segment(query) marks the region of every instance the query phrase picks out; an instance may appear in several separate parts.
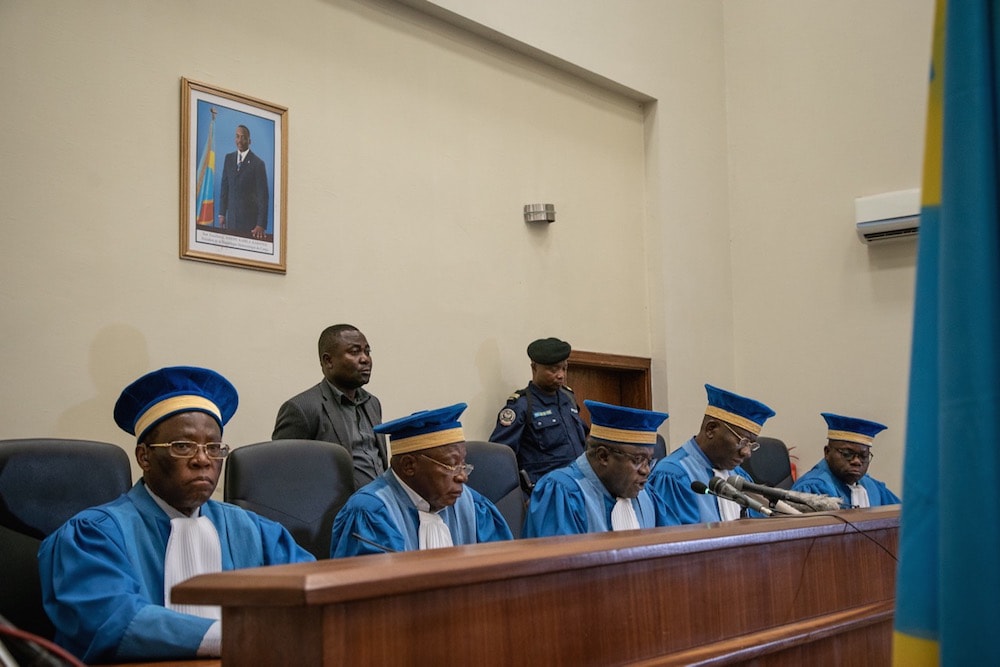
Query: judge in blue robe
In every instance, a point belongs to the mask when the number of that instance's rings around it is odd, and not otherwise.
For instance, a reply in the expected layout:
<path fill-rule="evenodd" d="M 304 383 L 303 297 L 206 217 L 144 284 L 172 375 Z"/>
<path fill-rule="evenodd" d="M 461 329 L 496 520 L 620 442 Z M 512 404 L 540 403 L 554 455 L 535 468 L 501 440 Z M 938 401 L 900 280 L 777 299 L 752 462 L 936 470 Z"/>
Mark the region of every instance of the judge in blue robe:
<path fill-rule="evenodd" d="M 148 374 L 125 389 L 115 408 L 116 420 L 123 429 L 138 436 L 136 456 L 144 477 L 126 494 L 109 503 L 80 512 L 42 542 L 38 556 L 44 606 L 56 629 L 55 641 L 86 663 L 180 659 L 220 655 L 221 635 L 218 608 L 170 603 L 170 585 L 199 573 L 314 560 L 282 526 L 237 507 L 208 499 L 216 486 L 228 447 L 220 442 L 222 427 L 236 410 L 236 390 L 221 376 L 204 368 L 174 367 Z"/>
<path fill-rule="evenodd" d="M 511 531 L 503 517 L 492 503 L 465 483 L 474 469 L 466 461 L 465 439 L 459 417 L 467 405 L 461 403 L 449 407 L 422 412 L 376 426 L 374 431 L 389 434 L 392 454 L 389 469 L 378 478 L 355 492 L 336 516 L 332 530 L 331 558 L 368 554 L 427 549 L 512 539 Z"/>
<path fill-rule="evenodd" d="M 726 479 L 733 474 L 754 481 L 740 464 L 759 448 L 756 440 L 766 420 L 775 414 L 769 407 L 758 401 L 706 384 L 708 403 L 699 432 L 656 465 L 649 477 L 648 488 L 674 510 L 680 522 L 686 524 L 713 522 L 735 519 L 741 517 L 741 507 L 734 502 L 717 496 L 696 493 L 690 486 L 697 481 L 706 485 L 714 475 Z M 749 516 L 760 516 L 751 512 Z"/>
<path fill-rule="evenodd" d="M 828 425 L 827 444 L 824 448 L 824 457 L 813 468 L 796 480 L 792 490 L 825 495 L 842 499 L 844 507 L 870 507 L 901 503 L 900 499 L 882 482 L 867 475 L 873 454 L 871 450 L 875 435 L 888 427 L 877 422 L 827 413 L 821 413 Z"/>
<path fill-rule="evenodd" d="M 544 475 L 534 487 L 526 516 L 523 535 L 527 537 L 566 535 L 653 527 L 680 524 L 678 518 L 661 500 L 644 489 L 651 467 L 657 429 L 669 415 L 663 413 L 618 406 L 585 400 L 592 422 L 585 452 L 569 465 Z"/>
<path fill-rule="evenodd" d="M 43 543 L 39 556 L 46 610 L 57 629 L 56 641 L 87 663 L 111 660 L 156 660 L 193 657 L 214 620 L 165 608 L 164 558 L 171 529 L 169 510 L 152 497 L 141 479 L 127 494 L 110 503 L 80 512 Z M 218 532 L 221 549 L 221 571 L 314 560 L 281 525 L 230 504 L 209 500 L 200 507 L 200 515 L 208 518 Z"/>

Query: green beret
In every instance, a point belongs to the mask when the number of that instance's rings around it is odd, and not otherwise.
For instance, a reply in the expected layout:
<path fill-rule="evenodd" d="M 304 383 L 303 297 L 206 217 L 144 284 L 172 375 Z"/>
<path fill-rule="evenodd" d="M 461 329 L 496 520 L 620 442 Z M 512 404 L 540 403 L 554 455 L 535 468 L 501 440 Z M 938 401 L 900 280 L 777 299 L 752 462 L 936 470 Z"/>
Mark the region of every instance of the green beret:
<path fill-rule="evenodd" d="M 529 344 L 527 348 L 527 353 L 531 361 L 546 365 L 556 364 L 565 360 L 569 357 L 571 350 L 570 344 L 564 341 L 552 337 L 536 340 Z"/>

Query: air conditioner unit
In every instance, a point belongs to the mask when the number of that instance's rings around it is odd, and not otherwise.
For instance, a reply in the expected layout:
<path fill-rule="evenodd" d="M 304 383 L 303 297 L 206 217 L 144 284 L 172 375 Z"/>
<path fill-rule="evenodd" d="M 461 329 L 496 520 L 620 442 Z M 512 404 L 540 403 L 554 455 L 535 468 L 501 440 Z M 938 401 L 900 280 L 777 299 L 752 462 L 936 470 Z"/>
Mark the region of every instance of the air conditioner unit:
<path fill-rule="evenodd" d="M 868 244 L 898 239 L 915 237 L 918 233 L 920 216 L 920 188 L 890 192 L 855 199 L 856 224 L 858 237 L 863 243 Z"/>

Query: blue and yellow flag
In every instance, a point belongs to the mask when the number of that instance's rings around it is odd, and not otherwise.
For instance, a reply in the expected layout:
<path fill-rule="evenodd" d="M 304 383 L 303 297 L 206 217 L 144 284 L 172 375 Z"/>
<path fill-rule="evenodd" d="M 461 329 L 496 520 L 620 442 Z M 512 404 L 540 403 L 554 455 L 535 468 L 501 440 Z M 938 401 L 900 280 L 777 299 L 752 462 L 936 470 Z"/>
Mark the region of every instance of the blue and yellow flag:
<path fill-rule="evenodd" d="M 211 115 L 207 139 L 199 163 L 196 185 L 197 196 L 196 213 L 196 224 L 215 226 L 214 204 L 215 162 L 214 139 L 214 124 L 217 111 L 213 107 L 210 111 Z"/>
<path fill-rule="evenodd" d="M 1000 485 L 995 478 L 1000 468 L 1000 237 L 998 107 L 1000 52 L 1000 0 L 937 0 L 919 240 L 905 459 L 893 659 L 897 666 L 986 664 L 995 661 L 997 605 L 1000 596 Z"/>

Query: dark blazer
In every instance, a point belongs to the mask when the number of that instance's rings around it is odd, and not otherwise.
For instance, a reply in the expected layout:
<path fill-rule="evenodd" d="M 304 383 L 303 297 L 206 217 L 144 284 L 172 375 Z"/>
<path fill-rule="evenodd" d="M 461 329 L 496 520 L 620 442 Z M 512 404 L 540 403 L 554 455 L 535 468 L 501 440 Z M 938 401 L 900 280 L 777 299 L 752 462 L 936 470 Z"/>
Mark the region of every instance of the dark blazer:
<path fill-rule="evenodd" d="M 286 401 L 279 409 L 271 440 L 286 439 L 303 439 L 328 441 L 340 444 L 350 451 L 353 443 L 348 441 L 348 431 L 340 411 L 335 404 L 335 396 L 327 381 L 323 381 Z M 362 407 L 373 426 L 380 424 L 382 420 L 381 404 L 378 398 L 369 393 L 370 398 Z M 388 459 L 386 442 L 384 434 L 376 434 L 380 458 L 384 467 L 388 469 Z"/>
<path fill-rule="evenodd" d="M 226 229 L 248 234 L 257 226 L 267 230 L 269 195 L 265 163 L 253 151 L 249 150 L 242 166 L 237 171 L 237 152 L 228 153 L 225 157 L 217 215 L 225 216 Z"/>

